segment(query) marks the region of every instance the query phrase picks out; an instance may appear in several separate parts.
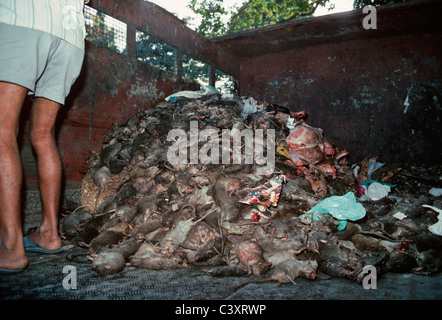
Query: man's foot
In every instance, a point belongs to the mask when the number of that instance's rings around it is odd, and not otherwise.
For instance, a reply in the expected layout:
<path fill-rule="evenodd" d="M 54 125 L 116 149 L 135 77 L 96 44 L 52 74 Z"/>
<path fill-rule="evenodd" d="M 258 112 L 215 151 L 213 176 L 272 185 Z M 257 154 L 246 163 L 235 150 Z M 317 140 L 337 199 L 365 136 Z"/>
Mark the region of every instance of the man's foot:
<path fill-rule="evenodd" d="M 28 266 L 29 261 L 27 257 L 23 248 L 23 244 L 22 243 L 18 245 L 11 248 L 0 243 L 0 274 L 6 274 L 15 273 L 21 271 Z"/>
<path fill-rule="evenodd" d="M 58 235 L 58 232 L 53 232 L 41 230 L 43 228 L 39 227 L 31 234 L 24 238 L 25 251 L 31 251 L 45 253 L 57 252 L 61 248 L 62 244 L 61 240 Z"/>

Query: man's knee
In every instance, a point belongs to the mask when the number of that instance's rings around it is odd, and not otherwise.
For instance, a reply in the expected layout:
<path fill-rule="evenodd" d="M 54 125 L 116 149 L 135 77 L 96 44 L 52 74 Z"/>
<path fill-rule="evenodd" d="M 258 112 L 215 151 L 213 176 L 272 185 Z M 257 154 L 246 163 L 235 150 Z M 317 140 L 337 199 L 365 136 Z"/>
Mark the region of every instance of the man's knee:
<path fill-rule="evenodd" d="M 60 104 L 44 98 L 39 97 L 34 99 L 31 116 L 31 122 L 30 139 L 33 146 L 35 147 L 49 143 L 53 144 L 54 138 L 54 129 L 58 111 L 60 106 Z"/>
<path fill-rule="evenodd" d="M 53 145 L 54 138 L 52 130 L 48 129 L 31 129 L 30 134 L 30 141 L 33 147 L 36 148 L 41 148 L 48 147 Z"/>

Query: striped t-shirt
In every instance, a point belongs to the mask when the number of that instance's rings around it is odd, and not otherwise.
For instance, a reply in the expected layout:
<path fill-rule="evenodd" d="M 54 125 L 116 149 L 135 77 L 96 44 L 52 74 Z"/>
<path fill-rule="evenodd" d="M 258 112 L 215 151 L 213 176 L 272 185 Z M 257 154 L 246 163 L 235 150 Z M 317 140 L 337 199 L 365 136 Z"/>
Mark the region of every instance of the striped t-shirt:
<path fill-rule="evenodd" d="M 85 0 L 0 0 L 0 23 L 24 27 L 47 32 L 64 40 L 84 50 L 84 41 L 86 33 L 85 28 L 83 12 Z"/>

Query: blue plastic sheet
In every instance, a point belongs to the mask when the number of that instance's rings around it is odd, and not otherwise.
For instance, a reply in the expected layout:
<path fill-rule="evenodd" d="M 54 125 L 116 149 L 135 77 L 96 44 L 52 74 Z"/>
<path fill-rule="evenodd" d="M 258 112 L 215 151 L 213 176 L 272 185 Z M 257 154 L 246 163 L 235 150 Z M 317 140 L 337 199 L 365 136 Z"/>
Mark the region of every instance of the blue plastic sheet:
<path fill-rule="evenodd" d="M 312 214 L 320 215 L 325 213 L 329 214 L 338 220 L 339 224 L 337 228 L 339 230 L 344 230 L 347 225 L 347 220 L 355 221 L 360 219 L 364 217 L 366 213 L 366 210 L 361 203 L 356 203 L 356 198 L 352 192 L 348 192 L 348 193 L 342 196 L 332 196 L 327 198 L 323 200 L 312 208 L 306 213 L 298 217 L 302 220 L 306 221 L 310 221 L 310 217 L 315 221 L 319 219 L 318 217 Z"/>

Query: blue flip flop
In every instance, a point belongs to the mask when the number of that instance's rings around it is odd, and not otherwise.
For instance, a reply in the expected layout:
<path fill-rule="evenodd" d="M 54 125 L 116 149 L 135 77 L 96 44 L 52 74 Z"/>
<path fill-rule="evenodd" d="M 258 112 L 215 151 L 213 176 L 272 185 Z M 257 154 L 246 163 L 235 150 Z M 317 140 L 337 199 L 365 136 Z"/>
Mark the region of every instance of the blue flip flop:
<path fill-rule="evenodd" d="M 47 254 L 54 254 L 63 251 L 63 249 L 61 248 L 55 250 L 51 250 L 45 249 L 39 246 L 34 244 L 25 236 L 23 239 L 23 240 L 25 247 L 25 251 L 28 252 L 35 252 Z"/>
<path fill-rule="evenodd" d="M 26 268 L 16 269 L 4 269 L 0 268 L 0 275 L 9 275 L 16 274 L 21 272 Z"/>

